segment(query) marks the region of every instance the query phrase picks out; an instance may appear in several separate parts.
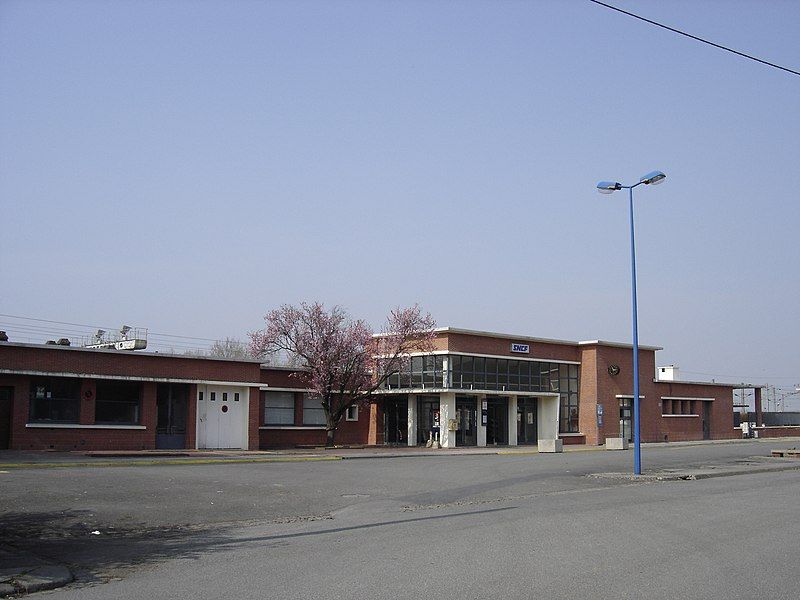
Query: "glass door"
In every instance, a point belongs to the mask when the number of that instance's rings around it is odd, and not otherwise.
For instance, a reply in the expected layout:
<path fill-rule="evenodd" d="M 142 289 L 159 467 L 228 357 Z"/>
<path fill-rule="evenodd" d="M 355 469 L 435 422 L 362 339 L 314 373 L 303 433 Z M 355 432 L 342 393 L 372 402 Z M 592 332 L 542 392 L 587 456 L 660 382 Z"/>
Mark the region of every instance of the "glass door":
<path fill-rule="evenodd" d="M 384 443 L 388 445 L 407 445 L 408 423 L 408 401 L 406 396 L 386 398 L 384 406 Z"/>
<path fill-rule="evenodd" d="M 189 388 L 188 384 L 158 384 L 157 389 L 157 397 L 156 401 L 157 407 L 156 448 L 163 449 L 185 449 L 185 439 L 188 408 L 188 398 Z"/>
<path fill-rule="evenodd" d="M 466 397 L 464 398 L 456 398 L 456 416 L 458 424 L 458 428 L 456 432 L 456 446 L 477 446 L 477 399 Z"/>
<path fill-rule="evenodd" d="M 620 437 L 630 442 L 633 442 L 632 431 L 632 418 L 633 413 L 632 398 L 622 398 L 619 400 L 620 406 Z"/>
<path fill-rule="evenodd" d="M 440 429 L 440 422 L 439 401 L 438 397 L 422 396 L 417 399 L 418 416 L 417 437 L 417 444 L 424 445 L 432 436 L 434 440 L 439 439 Z"/>
<path fill-rule="evenodd" d="M 534 445 L 538 442 L 537 419 L 537 398 L 519 398 L 517 410 L 517 440 L 519 445 Z"/>
<path fill-rule="evenodd" d="M 487 401 L 487 410 L 486 441 L 487 445 L 508 445 L 508 398 L 489 398 Z"/>

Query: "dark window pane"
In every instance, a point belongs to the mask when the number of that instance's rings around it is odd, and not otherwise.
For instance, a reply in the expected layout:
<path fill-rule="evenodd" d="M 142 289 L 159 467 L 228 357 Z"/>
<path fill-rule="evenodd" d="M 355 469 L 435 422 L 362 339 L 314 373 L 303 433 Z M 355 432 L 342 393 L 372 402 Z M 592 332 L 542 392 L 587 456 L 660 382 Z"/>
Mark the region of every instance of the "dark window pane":
<path fill-rule="evenodd" d="M 485 367 L 486 372 L 487 376 L 492 375 L 496 375 L 497 371 L 497 365 L 498 361 L 494 358 L 486 358 Z"/>
<path fill-rule="evenodd" d="M 80 412 L 80 380 L 68 378 L 36 378 L 31 381 L 29 412 L 29 421 L 49 421 L 65 423 L 78 423 Z"/>
<path fill-rule="evenodd" d="M 470 373 L 474 372 L 474 358 L 470 356 L 463 356 L 462 359 L 462 371 L 465 373 Z"/>
<path fill-rule="evenodd" d="M 140 384 L 125 382 L 106 382 L 102 381 L 97 383 L 96 390 L 95 417 L 96 423 L 120 424 L 138 424 L 140 413 Z"/>

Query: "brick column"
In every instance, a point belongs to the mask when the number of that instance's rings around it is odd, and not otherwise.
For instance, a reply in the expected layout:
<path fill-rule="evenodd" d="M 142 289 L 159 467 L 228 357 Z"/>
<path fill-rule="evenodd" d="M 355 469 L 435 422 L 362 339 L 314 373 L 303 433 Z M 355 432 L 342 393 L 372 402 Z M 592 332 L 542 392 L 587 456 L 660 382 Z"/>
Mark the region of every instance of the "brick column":
<path fill-rule="evenodd" d="M 259 387 L 249 387 L 248 426 L 248 450 L 260 450 L 259 428 L 261 421 L 261 409 L 260 391 Z"/>
<path fill-rule="evenodd" d="M 92 379 L 85 379 L 81 381 L 80 392 L 79 419 L 79 423 L 83 425 L 90 425 L 95 423 L 96 384 L 96 380 Z"/>
<path fill-rule="evenodd" d="M 371 402 L 368 406 L 369 410 L 368 419 L 369 419 L 368 426 L 367 445 L 376 445 L 383 444 L 384 440 L 384 433 L 378 425 L 383 422 L 382 416 L 383 412 L 382 407 L 382 402 L 380 405 L 376 402 Z M 360 410 L 367 407 L 361 406 Z"/>
<path fill-rule="evenodd" d="M 154 382 L 142 382 L 141 387 L 141 424 L 147 428 L 144 437 L 144 444 L 147 449 L 155 449 L 156 443 L 157 409 L 157 384 Z"/>
<path fill-rule="evenodd" d="M 188 384 L 187 412 L 186 423 L 186 428 L 184 445 L 186 449 L 196 449 L 197 417 L 197 408 L 198 388 L 198 384 Z"/>

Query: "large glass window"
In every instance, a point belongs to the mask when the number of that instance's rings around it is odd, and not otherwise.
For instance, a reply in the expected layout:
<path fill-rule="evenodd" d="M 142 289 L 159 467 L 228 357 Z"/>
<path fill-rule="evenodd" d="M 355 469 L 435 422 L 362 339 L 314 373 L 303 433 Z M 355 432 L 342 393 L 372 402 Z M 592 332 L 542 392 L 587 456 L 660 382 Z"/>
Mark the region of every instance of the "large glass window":
<path fill-rule="evenodd" d="M 294 408 L 295 400 L 293 392 L 264 392 L 264 425 L 294 425 Z"/>
<path fill-rule="evenodd" d="M 392 374 L 387 380 L 385 384 L 389 389 L 406 388 L 439 388 L 446 387 L 443 367 L 444 357 L 440 355 L 427 355 L 423 356 L 414 356 L 410 360 L 406 371 Z"/>
<path fill-rule="evenodd" d="M 95 422 L 99 424 L 138 424 L 140 420 L 140 384 L 136 383 L 120 381 L 99 381 L 96 387 Z"/>
<path fill-rule="evenodd" d="M 449 366 L 449 380 L 445 381 L 443 369 L 443 355 L 429 355 L 412 357 L 408 372 L 391 377 L 388 385 L 393 388 L 443 387 L 448 386 L 454 389 L 461 389 L 559 393 L 561 405 L 560 431 L 564 433 L 579 433 L 578 377 L 579 371 L 578 365 L 543 361 L 461 355 L 447 355 Z"/>
<path fill-rule="evenodd" d="M 324 410 L 322 406 L 321 398 L 319 396 L 308 394 L 304 394 L 303 403 L 303 425 L 326 425 L 326 420 Z"/>
<path fill-rule="evenodd" d="M 36 378 L 31 381 L 29 412 L 29 418 L 31 422 L 79 423 L 80 410 L 80 380 L 68 378 Z"/>

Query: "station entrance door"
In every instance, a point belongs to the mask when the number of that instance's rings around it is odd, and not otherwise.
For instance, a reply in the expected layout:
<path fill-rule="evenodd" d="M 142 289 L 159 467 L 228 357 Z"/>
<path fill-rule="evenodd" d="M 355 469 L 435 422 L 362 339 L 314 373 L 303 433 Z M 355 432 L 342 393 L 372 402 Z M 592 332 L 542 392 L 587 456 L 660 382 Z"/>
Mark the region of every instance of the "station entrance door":
<path fill-rule="evenodd" d="M 456 397 L 456 416 L 458 427 L 456 434 L 456 447 L 477 446 L 477 399 L 469 397 Z"/>
<path fill-rule="evenodd" d="M 538 443 L 537 416 L 537 406 L 538 398 L 523 397 L 519 397 L 517 407 L 517 441 L 519 445 L 534 445 Z"/>
<path fill-rule="evenodd" d="M 487 445 L 508 445 L 508 398 L 502 397 L 496 397 L 494 398 L 487 398 L 487 409 L 486 442 Z"/>

